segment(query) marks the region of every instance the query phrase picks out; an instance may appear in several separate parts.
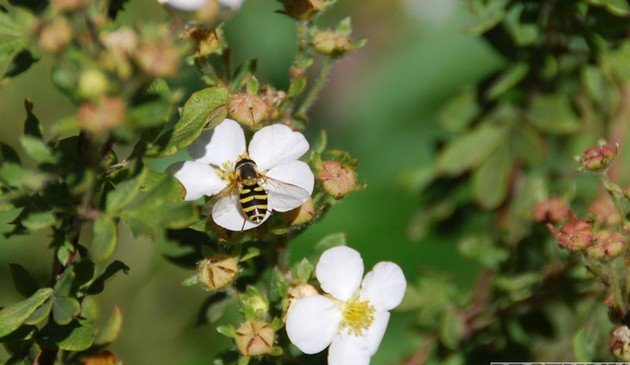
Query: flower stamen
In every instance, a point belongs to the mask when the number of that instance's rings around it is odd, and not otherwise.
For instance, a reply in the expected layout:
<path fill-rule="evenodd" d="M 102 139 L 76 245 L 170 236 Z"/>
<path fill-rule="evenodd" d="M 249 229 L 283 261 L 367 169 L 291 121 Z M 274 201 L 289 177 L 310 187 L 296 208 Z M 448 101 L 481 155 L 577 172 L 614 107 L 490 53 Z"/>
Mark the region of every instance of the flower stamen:
<path fill-rule="evenodd" d="M 375 317 L 375 310 L 373 305 L 368 301 L 360 301 L 357 299 L 352 299 L 346 303 L 342 312 L 342 327 L 347 328 L 350 334 L 357 336 L 361 336 L 364 330 L 366 330 L 373 324 Z"/>

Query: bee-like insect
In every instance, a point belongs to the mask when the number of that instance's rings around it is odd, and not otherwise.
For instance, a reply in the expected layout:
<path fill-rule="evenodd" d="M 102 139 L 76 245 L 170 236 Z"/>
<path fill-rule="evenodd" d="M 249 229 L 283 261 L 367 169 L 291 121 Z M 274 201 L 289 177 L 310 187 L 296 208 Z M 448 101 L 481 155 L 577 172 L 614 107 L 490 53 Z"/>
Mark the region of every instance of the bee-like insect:
<path fill-rule="evenodd" d="M 284 196 L 306 200 L 310 195 L 306 190 L 298 186 L 275 179 L 265 175 L 259 171 L 255 162 L 247 157 L 243 157 L 236 162 L 234 170 L 235 174 L 232 184 L 223 191 L 212 197 L 202 208 L 202 213 L 206 215 L 210 214 L 216 201 L 231 194 L 238 194 L 238 201 L 244 221 L 242 230 L 244 229 L 246 220 L 259 225 L 264 220 L 270 209 L 269 204 L 269 195 L 267 189 L 273 189 L 274 193 L 280 198 Z"/>

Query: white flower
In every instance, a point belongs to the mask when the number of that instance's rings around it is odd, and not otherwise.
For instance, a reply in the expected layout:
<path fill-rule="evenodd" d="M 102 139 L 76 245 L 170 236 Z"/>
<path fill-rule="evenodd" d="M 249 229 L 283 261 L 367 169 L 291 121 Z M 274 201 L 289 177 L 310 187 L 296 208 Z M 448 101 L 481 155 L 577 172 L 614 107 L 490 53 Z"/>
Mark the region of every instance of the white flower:
<path fill-rule="evenodd" d="M 211 0 L 158 0 L 159 3 L 167 5 L 175 9 L 185 11 L 193 11 L 198 10 L 209 4 Z M 219 4 L 233 11 L 239 10 L 245 0 L 216 0 Z"/>
<path fill-rule="evenodd" d="M 290 307 L 287 315 L 286 328 L 289 339 L 303 352 L 307 354 L 317 353 L 329 346 L 328 365 L 367 365 L 376 352 L 385 332 L 390 315 L 389 310 L 393 309 L 402 301 L 406 288 L 406 281 L 403 273 L 399 266 L 390 262 L 379 262 L 362 280 L 364 269 L 362 258 L 357 251 L 345 246 L 338 246 L 325 251 L 317 264 L 316 275 L 323 289 L 327 294 L 310 296 L 295 301 Z"/>
<path fill-rule="evenodd" d="M 212 196 L 228 190 L 229 194 L 218 199 L 212 208 L 212 219 L 219 225 L 229 230 L 236 231 L 251 229 L 265 221 L 272 211 L 284 212 L 297 208 L 306 202 L 312 193 L 314 185 L 314 175 L 307 164 L 298 160 L 309 148 L 309 144 L 301 133 L 293 131 L 287 125 L 277 124 L 264 127 L 255 133 L 247 150 L 244 132 L 238 123 L 230 119 L 226 119 L 211 131 L 203 132 L 197 140 L 189 146 L 188 150 L 193 160 L 174 164 L 167 170 L 174 172 L 174 176 L 182 183 L 186 191 L 185 200 L 196 200 L 204 196 Z M 245 218 L 239 199 L 235 166 L 237 162 L 245 158 L 251 159 L 255 163 L 259 173 L 265 176 L 257 182 L 267 193 L 268 197 L 266 217 L 257 224 Z M 298 189 L 286 189 L 288 185 Z"/>

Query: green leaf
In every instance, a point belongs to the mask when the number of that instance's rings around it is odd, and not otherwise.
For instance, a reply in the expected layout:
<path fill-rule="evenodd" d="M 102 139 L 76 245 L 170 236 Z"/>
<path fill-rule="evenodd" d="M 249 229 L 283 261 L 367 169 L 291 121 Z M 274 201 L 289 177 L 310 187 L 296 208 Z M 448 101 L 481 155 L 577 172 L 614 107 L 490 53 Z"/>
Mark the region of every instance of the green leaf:
<path fill-rule="evenodd" d="M 472 22 L 465 26 L 465 30 L 472 35 L 480 35 L 488 31 L 498 25 L 506 15 L 506 11 L 505 8 L 508 3 L 508 0 L 496 0 L 490 2 L 476 13 Z"/>
<path fill-rule="evenodd" d="M 52 309 L 53 297 L 50 297 L 40 306 L 32 313 L 24 323 L 28 325 L 36 325 L 48 318 Z"/>
<path fill-rule="evenodd" d="M 106 208 L 107 212 L 117 212 L 127 206 L 138 194 L 147 175 L 146 169 L 142 169 L 138 175 L 130 179 L 124 181 L 116 186 L 114 190 L 108 193 L 106 199 Z"/>
<path fill-rule="evenodd" d="M 575 133 L 580 129 L 581 124 L 571 105 L 569 98 L 566 94 L 539 94 L 534 97 L 527 113 L 527 119 L 542 132 L 552 134 L 558 134 L 558 135 Z"/>
<path fill-rule="evenodd" d="M 44 288 L 36 291 L 32 296 L 25 300 L 8 306 L 0 310 L 0 338 L 1 338 L 11 333 L 20 327 L 29 317 L 32 313 L 50 297 L 53 292 L 52 288 Z"/>
<path fill-rule="evenodd" d="M 4 78 L 9 70 L 11 70 L 14 61 L 29 44 L 29 40 L 30 34 L 35 17 L 27 11 L 14 7 L 6 11 L 0 7 L 0 80 Z M 23 67 L 20 67 L 21 71 L 23 71 Z"/>
<path fill-rule="evenodd" d="M 89 322 L 75 320 L 68 325 L 62 326 L 52 322 L 46 325 L 40 332 L 38 336 L 41 343 L 45 346 L 51 348 L 57 348 L 61 350 L 77 352 L 85 350 L 91 346 L 95 337 L 94 333 L 94 329 Z"/>
<path fill-rule="evenodd" d="M 42 229 L 47 228 L 55 224 L 56 218 L 52 212 L 31 212 L 26 218 L 21 221 L 22 225 L 28 229 L 29 231 L 34 232 Z"/>
<path fill-rule="evenodd" d="M 589 4 L 596 6 L 603 6 L 607 11 L 616 16 L 622 17 L 626 16 L 630 14 L 630 6 L 626 0 L 588 0 Z"/>
<path fill-rule="evenodd" d="M 27 154 L 31 158 L 38 163 L 42 164 L 45 163 L 55 163 L 57 160 L 53 152 L 42 140 L 38 138 L 25 135 L 20 138 L 20 142 L 24 150 Z"/>
<path fill-rule="evenodd" d="M 476 118 L 480 110 L 477 100 L 477 93 L 475 88 L 467 87 L 461 91 L 443 107 L 442 107 L 437 116 L 437 120 L 441 127 L 450 132 L 460 132 L 470 125 L 472 121 Z"/>
<path fill-rule="evenodd" d="M 520 22 L 521 15 L 524 8 L 524 4 L 518 3 L 512 6 L 503 20 L 505 27 L 516 44 L 521 47 L 529 46 L 539 39 L 539 30 L 536 24 L 524 24 Z"/>
<path fill-rule="evenodd" d="M 509 256 L 508 251 L 498 245 L 489 237 L 485 235 L 477 235 L 473 236 L 468 236 L 459 240 L 457 246 L 458 252 L 465 258 L 473 260 L 490 269 L 497 270 L 500 264 L 506 260 Z"/>
<path fill-rule="evenodd" d="M 248 74 L 251 75 L 255 74 L 257 67 L 257 59 L 251 59 L 246 61 L 238 67 L 234 74 L 231 82 L 232 90 L 239 90 L 243 84 L 244 79 Z"/>
<path fill-rule="evenodd" d="M 439 337 L 442 343 L 448 348 L 452 350 L 457 349 L 462 339 L 465 330 L 465 326 L 461 318 L 455 310 L 449 310 L 446 314 L 442 319 L 441 324 L 439 330 Z"/>
<path fill-rule="evenodd" d="M 14 149 L 9 145 L 2 142 L 0 142 L 0 166 L 1 166 L 6 163 L 10 163 L 19 164 L 20 160 L 18 155 Z"/>
<path fill-rule="evenodd" d="M 313 272 L 314 268 L 312 264 L 305 258 L 299 263 L 299 264 L 296 269 L 297 275 L 298 278 L 304 283 L 308 283 L 309 280 Z"/>
<path fill-rule="evenodd" d="M 233 326 L 229 325 L 225 325 L 223 326 L 219 326 L 216 328 L 217 332 L 227 337 L 233 338 L 236 337 L 236 330 Z"/>
<path fill-rule="evenodd" d="M 513 130 L 512 141 L 512 147 L 515 155 L 531 167 L 539 166 L 545 162 L 546 152 L 547 148 L 545 142 L 542 137 L 536 129 L 528 125 L 522 125 Z"/>
<path fill-rule="evenodd" d="M 77 299 L 73 298 L 63 297 L 57 297 L 53 297 L 52 309 L 53 319 L 57 324 L 62 325 L 66 325 L 70 323 L 80 312 L 81 308 L 80 304 Z"/>
<path fill-rule="evenodd" d="M 421 193 L 436 179 L 436 175 L 435 166 L 432 164 L 428 165 L 422 165 L 414 168 L 410 168 L 400 179 L 402 185 L 403 185 L 413 193 L 417 194 Z"/>
<path fill-rule="evenodd" d="M 198 275 L 195 274 L 195 275 L 189 277 L 183 281 L 182 281 L 181 285 L 188 287 L 194 286 L 199 284 L 199 280 Z"/>
<path fill-rule="evenodd" d="M 29 297 L 35 293 L 40 287 L 40 286 L 36 279 L 22 266 L 16 263 L 10 263 L 9 265 L 14 285 L 16 289 L 21 295 L 25 297 Z"/>
<path fill-rule="evenodd" d="M 90 252 L 95 261 L 104 261 L 111 257 L 115 250 L 117 245 L 118 236 L 117 227 L 113 219 L 106 215 L 102 215 L 96 219 L 93 225 L 93 233 Z"/>
<path fill-rule="evenodd" d="M 274 267 L 271 273 L 269 292 L 270 299 L 273 301 L 277 301 L 285 297 L 288 293 L 288 289 L 286 280 L 282 272 L 276 267 Z"/>
<path fill-rule="evenodd" d="M 479 165 L 496 149 L 503 139 L 506 132 L 506 128 L 494 125 L 489 123 L 485 123 L 468 133 L 462 135 L 449 143 L 440 153 L 437 159 L 436 166 L 437 172 L 447 175 L 455 176 Z"/>
<path fill-rule="evenodd" d="M 517 85 L 520 81 L 524 79 L 529 70 L 529 65 L 522 62 L 513 65 L 500 75 L 497 79 L 493 81 L 489 88 L 484 95 L 487 100 L 494 100 Z"/>
<path fill-rule="evenodd" d="M 228 101 L 229 93 L 227 89 L 223 87 L 210 87 L 193 93 L 184 105 L 180 119 L 175 124 L 172 129 L 164 133 L 147 153 L 150 157 L 158 157 L 172 155 L 181 149 L 186 147 L 199 137 L 205 127 L 223 119 L 218 117 L 214 112 Z"/>
<path fill-rule="evenodd" d="M 573 347 L 573 360 L 580 362 L 585 362 L 592 361 L 594 356 L 594 346 L 595 342 L 587 339 L 586 329 L 582 328 L 574 335 L 572 343 Z"/>
<path fill-rule="evenodd" d="M 94 343 L 99 346 L 106 346 L 113 342 L 118 336 L 122 328 L 123 322 L 123 318 L 122 313 L 120 309 L 117 305 L 114 305 L 114 308 L 108 320 L 104 326 L 98 330 Z"/>
<path fill-rule="evenodd" d="M 107 280 L 120 271 L 123 271 L 126 275 L 130 269 L 127 265 L 120 261 L 116 260 L 109 264 L 105 270 L 90 286 L 86 291 L 86 295 L 93 295 L 100 294 L 104 289 L 104 284 Z"/>
<path fill-rule="evenodd" d="M 512 170 L 512 161 L 510 152 L 507 146 L 505 145 L 498 148 L 474 173 L 472 177 L 472 182 L 473 194 L 475 199 L 484 210 L 491 210 L 497 208 L 505 199 L 509 188 L 510 178 Z"/>

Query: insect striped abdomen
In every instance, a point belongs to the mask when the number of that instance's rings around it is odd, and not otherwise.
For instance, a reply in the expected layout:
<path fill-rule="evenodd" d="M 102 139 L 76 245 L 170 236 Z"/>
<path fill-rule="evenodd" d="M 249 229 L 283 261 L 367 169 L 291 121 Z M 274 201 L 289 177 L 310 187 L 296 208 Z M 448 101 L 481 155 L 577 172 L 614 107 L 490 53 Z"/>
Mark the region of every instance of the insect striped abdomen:
<path fill-rule="evenodd" d="M 254 223 L 260 223 L 265 217 L 267 210 L 267 193 L 259 184 L 247 185 L 244 184 L 239 195 L 239 200 L 243 213 L 248 220 Z"/>

